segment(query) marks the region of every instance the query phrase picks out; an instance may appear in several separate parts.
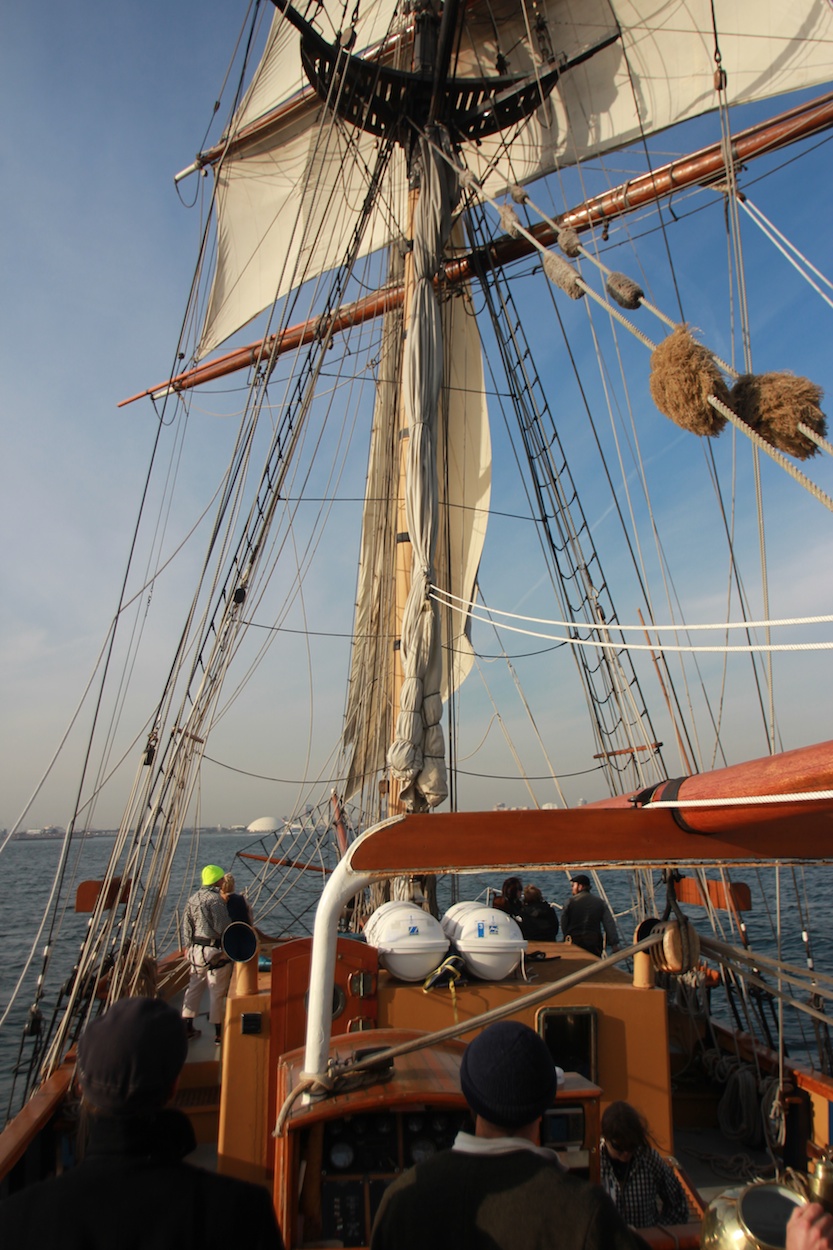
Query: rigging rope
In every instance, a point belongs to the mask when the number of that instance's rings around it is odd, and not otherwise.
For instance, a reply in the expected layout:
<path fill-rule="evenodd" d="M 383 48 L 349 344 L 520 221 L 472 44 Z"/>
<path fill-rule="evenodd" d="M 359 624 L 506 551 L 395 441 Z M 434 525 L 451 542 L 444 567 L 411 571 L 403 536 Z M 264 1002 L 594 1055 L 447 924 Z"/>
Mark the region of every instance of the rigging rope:
<path fill-rule="evenodd" d="M 782 453 L 768 443 L 754 430 L 744 422 L 722 401 L 712 395 L 707 398 L 709 403 L 738 429 L 748 437 L 759 449 L 764 451 L 771 459 L 788 473 L 826 508 L 833 513 L 833 500 L 794 465 L 790 463 Z"/>
<path fill-rule="evenodd" d="M 614 627 L 617 631 L 650 633 L 663 631 L 676 633 L 703 630 L 748 629 L 759 628 L 833 623 L 833 613 L 806 617 L 773 619 L 764 621 L 721 622 L 680 625 L 647 623 L 642 622 L 632 625 L 617 622 L 613 625 L 607 626 L 588 625 L 588 629 L 608 630 Z M 576 622 L 547 618 L 530 617 L 493 608 L 489 608 L 490 613 L 515 619 L 567 628 L 572 627 Z M 439 594 L 464 604 L 467 610 L 478 605 L 470 601 L 466 601 L 438 587 L 431 587 Z"/>
<path fill-rule="evenodd" d="M 821 286 L 802 268 L 802 264 L 819 278 L 821 282 L 833 289 L 833 283 L 824 275 L 782 234 L 757 206 L 756 206 L 744 195 L 740 200 L 740 205 L 751 219 L 805 280 L 829 306 L 833 309 L 833 298 L 822 290 Z"/>
<path fill-rule="evenodd" d="M 476 204 L 469 213 L 476 246 L 476 269 L 492 321 L 502 363 L 507 378 L 518 432 L 513 434 L 506 412 L 507 429 L 554 588 L 564 611 L 578 628 L 587 623 L 612 622 L 617 618 L 610 588 L 572 477 L 567 457 L 512 295 L 500 273 L 489 266 L 483 208 Z M 623 672 L 624 651 L 602 653 L 601 662 L 587 661 L 579 648 L 572 653 L 604 763 L 605 775 L 612 793 L 621 792 L 621 771 L 613 761 L 618 747 L 645 747 L 657 742 L 633 666 Z M 639 775 L 646 778 L 664 766 L 658 753 L 631 752 L 629 756 Z"/>
<path fill-rule="evenodd" d="M 671 644 L 656 642 L 647 644 L 607 641 L 602 639 L 578 638 L 572 633 L 566 638 L 516 626 L 505 624 L 501 628 L 527 636 L 542 638 L 580 648 L 598 648 L 602 650 L 718 653 L 722 654 L 735 653 L 812 651 L 833 650 L 833 641 L 774 644 L 697 645 Z M 478 614 L 479 605 L 472 603 L 468 606 L 470 619 L 492 625 L 489 617 Z M 441 588 L 432 587 L 431 596 L 439 602 L 444 602 L 448 596 Z M 610 624 L 605 632 L 619 631 L 619 624 Z M 567 626 L 572 632 L 575 628 L 575 623 Z M 553 623 L 564 627 L 564 623 Z"/>

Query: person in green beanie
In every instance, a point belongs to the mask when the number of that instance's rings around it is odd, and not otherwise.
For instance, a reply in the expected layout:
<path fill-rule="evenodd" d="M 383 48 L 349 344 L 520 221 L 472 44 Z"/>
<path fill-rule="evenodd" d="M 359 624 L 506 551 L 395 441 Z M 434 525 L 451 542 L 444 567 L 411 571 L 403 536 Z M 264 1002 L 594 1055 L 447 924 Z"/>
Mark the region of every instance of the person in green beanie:
<path fill-rule="evenodd" d="M 222 937 L 231 920 L 221 888 L 225 873 L 219 865 L 209 864 L 202 869 L 200 887 L 189 899 L 184 913 L 182 937 L 190 967 L 190 975 L 184 998 L 182 1012 L 189 1040 L 200 1035 L 193 1022 L 199 1011 L 204 989 L 209 988 L 209 1022 L 214 1025 L 216 1045 L 221 1043 L 225 1003 L 231 979 L 232 963 L 225 955 L 222 948 Z"/>

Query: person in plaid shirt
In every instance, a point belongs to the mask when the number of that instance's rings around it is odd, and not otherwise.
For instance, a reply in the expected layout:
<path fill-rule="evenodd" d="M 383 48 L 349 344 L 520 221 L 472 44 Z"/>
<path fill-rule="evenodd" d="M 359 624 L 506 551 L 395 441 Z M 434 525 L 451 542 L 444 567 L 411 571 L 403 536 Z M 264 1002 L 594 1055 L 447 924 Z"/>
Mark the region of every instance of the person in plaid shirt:
<path fill-rule="evenodd" d="M 683 1187 L 672 1169 L 650 1145 L 647 1122 L 634 1107 L 623 1101 L 615 1101 L 607 1108 L 602 1117 L 601 1182 L 625 1220 L 633 1228 L 687 1223 L 690 1218 L 688 1203 Z"/>

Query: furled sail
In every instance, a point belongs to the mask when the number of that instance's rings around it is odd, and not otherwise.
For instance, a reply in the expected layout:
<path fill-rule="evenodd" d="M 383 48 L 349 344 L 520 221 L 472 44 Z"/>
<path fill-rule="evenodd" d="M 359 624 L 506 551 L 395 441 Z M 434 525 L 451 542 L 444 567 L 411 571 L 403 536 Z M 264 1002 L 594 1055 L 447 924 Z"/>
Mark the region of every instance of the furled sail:
<path fill-rule="evenodd" d="M 726 72 L 726 98 L 733 105 L 828 81 L 833 77 L 833 12 L 828 0 L 731 0 L 654 0 L 539 0 L 532 13 L 516 0 L 471 0 L 453 74 L 485 73 L 542 74 L 586 54 L 587 59 L 565 70 L 547 100 L 530 119 L 465 151 L 466 162 L 493 195 L 511 183 L 523 182 L 658 131 L 717 107 L 714 78 L 717 61 Z M 303 77 L 295 28 L 278 12 L 261 63 L 222 148 L 208 157 L 216 164 L 218 203 L 217 263 L 199 353 L 203 357 L 287 291 L 337 264 L 359 212 L 376 142 L 372 135 L 327 123 L 327 112 Z M 385 42 L 394 20 L 395 0 L 372 0 L 359 6 L 355 46 L 390 59 L 392 46 Z M 386 201 L 364 238 L 365 253 L 385 245 L 405 228 L 396 205 Z M 334 37 L 342 9 L 326 0 L 317 19 L 328 38 Z M 396 154 L 400 174 L 405 159 Z"/>
<path fill-rule="evenodd" d="M 403 394 L 408 423 L 408 460 L 405 495 L 408 532 L 413 553 L 410 584 L 404 610 L 400 639 L 403 679 L 395 737 L 387 756 L 393 774 L 402 784 L 401 799 L 409 811 L 435 807 L 448 796 L 441 718 L 442 648 L 439 609 L 430 592 L 436 573 L 436 555 L 439 526 L 437 458 L 437 422 L 444 359 L 441 316 L 433 281 L 452 230 L 452 213 L 460 193 L 456 172 L 434 144 L 421 140 L 421 186 L 415 214 L 413 238 L 414 275 L 411 318 L 403 367 Z"/>
<path fill-rule="evenodd" d="M 484 543 L 491 490 L 491 446 L 480 339 L 467 283 L 461 284 L 454 297 L 443 304 L 444 371 L 448 381 L 438 413 L 437 439 L 446 467 L 437 481 L 440 521 L 435 561 L 436 582 L 460 602 L 444 611 L 441 696 L 444 701 L 462 684 L 474 663 L 469 634 L 469 616 L 463 605 L 474 598 L 477 574 Z M 350 753 L 346 798 L 359 791 L 364 781 L 382 773 L 391 739 L 396 695 L 393 680 L 394 640 L 398 635 L 391 572 L 395 564 L 395 521 L 389 515 L 390 500 L 396 497 L 401 450 L 396 414 L 402 312 L 399 308 L 389 315 L 380 362 L 364 507 L 353 645 L 344 738 Z M 456 249 L 467 250 L 459 223 L 452 235 Z M 402 259 L 397 252 L 393 260 L 401 267 Z"/>

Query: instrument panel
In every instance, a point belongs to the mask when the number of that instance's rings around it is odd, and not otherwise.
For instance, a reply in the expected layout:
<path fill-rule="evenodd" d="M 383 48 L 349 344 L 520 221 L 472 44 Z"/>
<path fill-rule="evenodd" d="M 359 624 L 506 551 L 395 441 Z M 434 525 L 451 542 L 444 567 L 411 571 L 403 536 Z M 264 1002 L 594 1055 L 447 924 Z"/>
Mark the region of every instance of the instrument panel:
<path fill-rule="evenodd" d="M 372 1222 L 386 1187 L 397 1175 L 441 1150 L 450 1148 L 458 1131 L 471 1123 L 467 1110 L 416 1106 L 405 1110 L 353 1115 L 328 1121 L 319 1126 L 320 1142 L 307 1142 L 306 1157 L 308 1169 L 316 1156 L 320 1159 L 320 1212 L 304 1212 L 305 1240 L 339 1243 L 345 1247 L 368 1246 Z"/>

